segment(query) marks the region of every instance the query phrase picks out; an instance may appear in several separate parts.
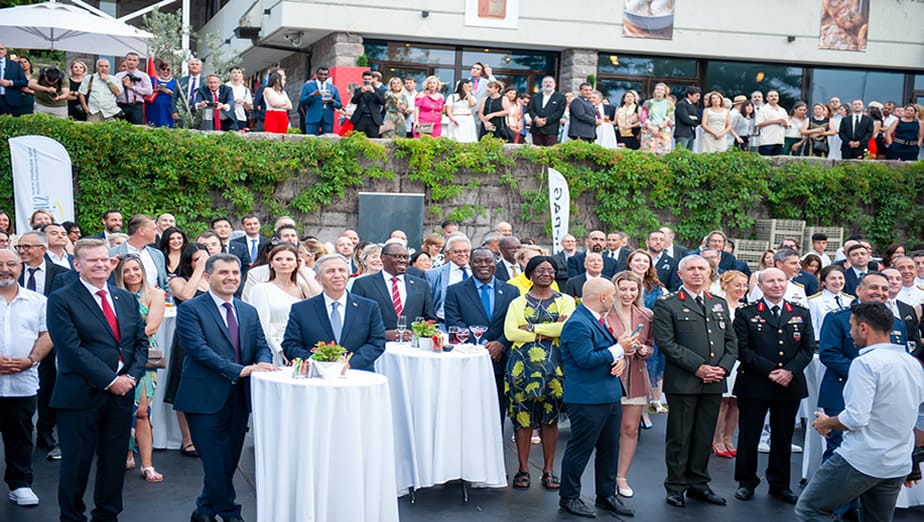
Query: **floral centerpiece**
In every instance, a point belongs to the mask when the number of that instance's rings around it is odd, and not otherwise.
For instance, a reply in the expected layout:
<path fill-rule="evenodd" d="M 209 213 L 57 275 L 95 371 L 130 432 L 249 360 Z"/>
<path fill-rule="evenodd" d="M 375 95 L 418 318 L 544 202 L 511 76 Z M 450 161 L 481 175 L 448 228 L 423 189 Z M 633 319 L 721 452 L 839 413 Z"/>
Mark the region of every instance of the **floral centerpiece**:
<path fill-rule="evenodd" d="M 430 320 L 424 321 L 416 321 L 412 322 L 411 327 L 415 340 L 420 348 L 427 349 L 431 349 L 434 351 L 442 351 L 442 333 L 439 329 L 435 321 Z"/>
<path fill-rule="evenodd" d="M 338 344 L 334 341 L 328 342 L 318 341 L 314 347 L 310 350 L 312 354 L 310 358 L 311 364 L 321 378 L 330 379 L 342 374 L 344 356 L 347 352 L 346 348 Z"/>

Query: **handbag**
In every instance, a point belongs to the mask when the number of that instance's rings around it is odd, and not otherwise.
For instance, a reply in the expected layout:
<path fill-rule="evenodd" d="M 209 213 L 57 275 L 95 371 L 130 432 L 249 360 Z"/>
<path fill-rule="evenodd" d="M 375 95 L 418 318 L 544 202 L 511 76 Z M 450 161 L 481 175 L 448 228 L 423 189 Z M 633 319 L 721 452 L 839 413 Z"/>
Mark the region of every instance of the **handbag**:
<path fill-rule="evenodd" d="M 148 357 L 146 365 L 146 369 L 166 369 L 167 365 L 167 362 L 165 358 L 164 353 L 160 350 L 152 348 L 148 350 Z"/>
<path fill-rule="evenodd" d="M 394 131 L 395 129 L 394 123 L 390 121 L 385 121 L 379 128 L 379 132 L 380 134 L 384 134 L 388 132 Z"/>
<path fill-rule="evenodd" d="M 417 128 L 417 133 L 422 134 L 433 135 L 435 128 L 435 123 L 432 122 L 428 123 L 418 123 Z"/>
<path fill-rule="evenodd" d="M 811 149 L 812 155 L 825 156 L 828 154 L 829 150 L 827 140 L 817 140 L 813 139 L 812 142 Z"/>
<path fill-rule="evenodd" d="M 154 90 L 152 94 L 144 96 L 143 99 L 146 104 L 153 104 L 157 98 L 160 92 L 156 89 L 158 85 L 158 81 L 154 78 L 152 78 L 152 82 Z"/>

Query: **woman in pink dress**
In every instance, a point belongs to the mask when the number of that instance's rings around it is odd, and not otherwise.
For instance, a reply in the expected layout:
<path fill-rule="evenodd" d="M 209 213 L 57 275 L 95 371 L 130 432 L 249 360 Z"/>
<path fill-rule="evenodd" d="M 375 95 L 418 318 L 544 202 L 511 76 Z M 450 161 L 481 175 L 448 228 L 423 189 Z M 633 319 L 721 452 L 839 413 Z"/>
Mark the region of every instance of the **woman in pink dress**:
<path fill-rule="evenodd" d="M 441 134 L 441 124 L 442 112 L 445 101 L 443 97 L 439 92 L 440 82 L 436 76 L 430 76 L 423 82 L 423 91 L 415 98 L 415 105 L 417 108 L 415 115 L 414 136 L 418 137 L 422 134 L 429 134 L 438 138 Z M 425 132 L 430 123 L 432 126 L 432 132 Z"/>

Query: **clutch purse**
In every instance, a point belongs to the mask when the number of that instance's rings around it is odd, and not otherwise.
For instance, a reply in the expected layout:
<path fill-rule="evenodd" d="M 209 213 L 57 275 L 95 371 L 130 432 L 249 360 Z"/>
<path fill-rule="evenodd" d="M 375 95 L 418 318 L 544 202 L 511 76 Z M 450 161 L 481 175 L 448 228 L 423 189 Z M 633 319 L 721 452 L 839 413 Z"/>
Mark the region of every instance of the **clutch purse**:
<path fill-rule="evenodd" d="M 435 123 L 419 123 L 417 126 L 417 134 L 423 134 L 432 135 L 434 132 Z"/>
<path fill-rule="evenodd" d="M 167 366 L 165 357 L 163 352 L 157 349 L 148 349 L 148 357 L 146 365 L 146 369 L 166 369 Z"/>

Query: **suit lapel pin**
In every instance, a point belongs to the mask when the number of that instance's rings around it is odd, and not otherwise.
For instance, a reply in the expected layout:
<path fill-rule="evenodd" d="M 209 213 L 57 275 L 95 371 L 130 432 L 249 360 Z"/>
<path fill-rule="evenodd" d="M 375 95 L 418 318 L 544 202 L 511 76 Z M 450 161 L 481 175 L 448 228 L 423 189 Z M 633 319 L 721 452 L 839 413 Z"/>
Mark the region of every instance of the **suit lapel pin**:
<path fill-rule="evenodd" d="M 353 307 L 358 307 L 358 304 L 354 302 L 352 304 Z"/>
<path fill-rule="evenodd" d="M 501 295 L 503 294 L 503 290 L 498 290 L 498 292 L 497 293 Z"/>

